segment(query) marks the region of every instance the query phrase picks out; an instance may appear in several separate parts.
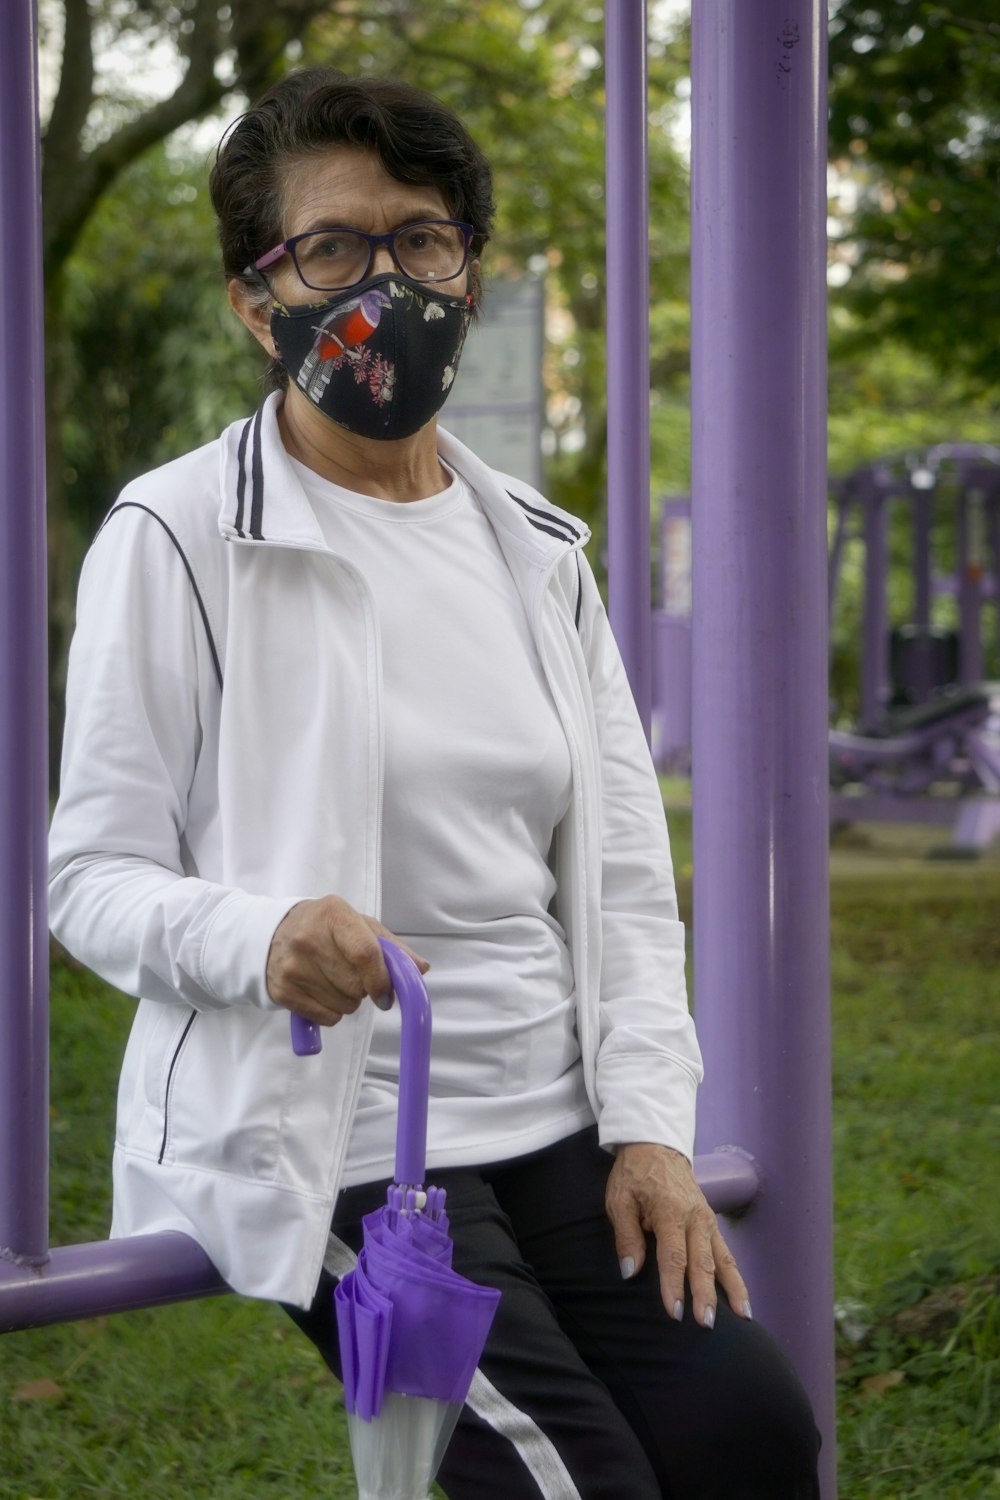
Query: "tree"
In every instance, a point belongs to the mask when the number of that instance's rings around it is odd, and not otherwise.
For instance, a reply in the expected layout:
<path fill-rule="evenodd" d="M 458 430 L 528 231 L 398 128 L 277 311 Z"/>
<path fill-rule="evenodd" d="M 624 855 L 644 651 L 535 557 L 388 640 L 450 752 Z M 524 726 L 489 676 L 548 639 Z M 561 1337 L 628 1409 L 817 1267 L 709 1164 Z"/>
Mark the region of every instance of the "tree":
<path fill-rule="evenodd" d="M 88 223 L 120 174 L 144 153 L 186 122 L 204 115 L 229 94 L 255 94 L 281 69 L 291 44 L 300 38 L 317 12 L 331 10 L 329 0 L 243 0 L 231 7 L 216 0 L 135 0 L 129 7 L 113 0 L 63 0 L 63 60 L 50 117 L 43 133 L 43 247 L 46 331 L 46 407 L 49 537 L 50 699 L 54 780 L 59 746 L 66 652 L 72 624 L 72 595 L 77 551 L 68 511 L 63 436 L 73 358 L 66 332 L 66 268 Z M 168 97 L 151 102 L 112 88 L 100 74 L 98 48 L 104 53 L 126 36 L 166 46 L 174 61 L 177 83 Z M 42 44 L 54 46 L 51 17 Z"/>
<path fill-rule="evenodd" d="M 66 408 L 61 426 L 64 483 L 75 548 L 82 548 L 94 535 L 115 495 L 131 478 L 213 438 L 241 411 L 252 408 L 260 398 L 258 350 L 228 308 L 205 180 L 205 162 L 175 140 L 153 148 L 124 170 L 113 189 L 102 198 L 65 269 L 65 335 L 73 355 L 64 373 Z"/>
<path fill-rule="evenodd" d="M 604 493 L 604 259 L 603 6 L 499 0 L 370 0 L 328 8 L 310 27 L 302 61 L 333 61 L 345 72 L 395 74 L 429 89 L 452 106 L 487 150 L 496 168 L 499 223 L 486 262 L 488 274 L 545 273 L 551 311 L 546 367 L 551 429 L 559 443 L 548 477 L 559 500 L 596 519 Z M 243 408 L 252 358 L 217 319 L 211 288 L 219 285 L 204 187 L 206 166 L 174 136 L 167 156 L 147 151 L 107 191 L 69 265 L 70 296 L 65 323 L 74 354 L 64 367 L 71 394 L 63 427 L 70 452 L 72 508 L 85 538 L 109 501 L 109 487 L 165 456 L 162 433 L 171 432 L 177 448 L 206 439 L 203 418 L 210 405 L 233 413 Z M 669 392 L 687 378 L 687 182 L 668 129 L 676 82 L 685 72 L 686 50 L 668 47 L 668 34 L 651 36 L 651 165 L 654 376 L 672 436 L 677 424 Z M 686 441 L 682 432 L 666 459 L 686 471 Z"/>
<path fill-rule="evenodd" d="M 849 177 L 859 200 L 844 229 L 841 269 L 849 278 L 843 293 L 866 342 L 893 336 L 931 357 L 941 370 L 962 375 L 972 390 L 1000 388 L 1000 364 L 994 330 L 1000 318 L 1000 25 L 995 0 L 897 0 L 891 5 L 839 0 L 831 19 L 831 154 L 835 165 Z"/>

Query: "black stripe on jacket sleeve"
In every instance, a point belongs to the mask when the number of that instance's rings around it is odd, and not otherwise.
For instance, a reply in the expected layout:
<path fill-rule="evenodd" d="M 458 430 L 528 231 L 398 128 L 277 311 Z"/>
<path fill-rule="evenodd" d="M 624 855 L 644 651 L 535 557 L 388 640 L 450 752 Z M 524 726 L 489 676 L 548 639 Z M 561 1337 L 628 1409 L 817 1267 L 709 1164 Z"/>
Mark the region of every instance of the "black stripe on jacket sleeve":
<path fill-rule="evenodd" d="M 115 515 L 126 508 L 134 508 L 144 512 L 154 518 L 166 533 L 180 557 L 190 582 L 204 627 L 218 685 L 221 691 L 223 684 L 223 677 L 220 658 L 212 631 L 206 607 L 189 561 L 176 535 L 159 514 L 149 507 L 134 501 L 123 501 L 112 509 L 100 529 L 102 530 Z"/>

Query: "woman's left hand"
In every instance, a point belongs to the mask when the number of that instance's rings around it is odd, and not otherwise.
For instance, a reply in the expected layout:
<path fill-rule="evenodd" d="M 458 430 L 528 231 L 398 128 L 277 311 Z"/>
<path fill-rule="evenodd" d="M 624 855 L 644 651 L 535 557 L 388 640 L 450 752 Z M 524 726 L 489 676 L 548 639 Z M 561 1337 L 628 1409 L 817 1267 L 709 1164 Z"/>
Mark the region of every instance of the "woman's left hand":
<path fill-rule="evenodd" d="M 694 1316 L 706 1328 L 714 1327 L 718 1280 L 735 1312 L 743 1317 L 751 1317 L 747 1290 L 735 1261 L 718 1228 L 716 1217 L 703 1196 L 687 1158 L 673 1149 L 649 1143 L 633 1143 L 619 1148 L 606 1189 L 606 1209 L 613 1228 L 623 1278 L 628 1279 L 639 1271 L 646 1258 L 646 1231 L 654 1235 L 662 1300 L 669 1314 L 679 1321 L 683 1316 L 685 1274 L 691 1288 Z"/>

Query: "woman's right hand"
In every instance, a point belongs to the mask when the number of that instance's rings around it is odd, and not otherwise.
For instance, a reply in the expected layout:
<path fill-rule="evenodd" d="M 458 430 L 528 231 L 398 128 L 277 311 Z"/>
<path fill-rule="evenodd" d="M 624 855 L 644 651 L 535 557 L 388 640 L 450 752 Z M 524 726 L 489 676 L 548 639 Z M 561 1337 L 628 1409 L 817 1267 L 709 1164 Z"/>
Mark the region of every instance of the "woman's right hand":
<path fill-rule="evenodd" d="M 384 1010 L 391 1005 L 392 986 L 377 937 L 383 936 L 398 944 L 414 961 L 422 974 L 430 966 L 375 919 L 358 912 L 338 896 L 303 900 L 290 909 L 274 932 L 266 966 L 267 991 L 274 1002 L 314 1023 L 332 1027 L 344 1016 L 355 1012 L 367 995 Z"/>

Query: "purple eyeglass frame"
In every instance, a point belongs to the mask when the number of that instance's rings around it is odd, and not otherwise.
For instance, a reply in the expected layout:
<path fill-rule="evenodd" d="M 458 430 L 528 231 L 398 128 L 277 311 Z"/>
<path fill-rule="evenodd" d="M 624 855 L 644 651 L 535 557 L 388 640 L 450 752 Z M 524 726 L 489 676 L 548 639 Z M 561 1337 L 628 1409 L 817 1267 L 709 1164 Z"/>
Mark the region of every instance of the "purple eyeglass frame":
<path fill-rule="evenodd" d="M 291 237 L 273 248 L 244 268 L 244 275 L 261 274 L 285 254 L 289 254 L 300 281 L 312 290 L 333 290 L 332 288 L 316 286 L 307 280 L 298 263 L 295 247 L 302 240 L 320 233 L 349 233 L 366 241 L 368 246 L 368 259 L 364 272 L 346 287 L 357 285 L 367 278 L 379 247 L 383 245 L 387 248 L 397 271 L 411 280 L 424 281 L 428 278 L 411 277 L 401 264 L 396 253 L 395 242 L 398 235 L 410 230 L 426 226 L 444 226 L 455 227 L 463 232 L 465 243 L 464 259 L 450 278 L 430 278 L 431 281 L 450 279 L 460 275 L 467 265 L 472 241 L 475 235 L 474 227 L 466 222 L 447 219 L 424 219 L 405 224 L 393 231 L 383 234 L 370 234 L 348 226 L 331 226 L 311 230 Z"/>

